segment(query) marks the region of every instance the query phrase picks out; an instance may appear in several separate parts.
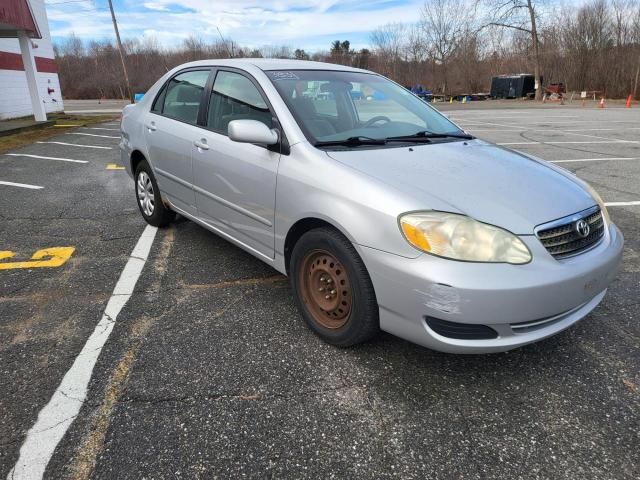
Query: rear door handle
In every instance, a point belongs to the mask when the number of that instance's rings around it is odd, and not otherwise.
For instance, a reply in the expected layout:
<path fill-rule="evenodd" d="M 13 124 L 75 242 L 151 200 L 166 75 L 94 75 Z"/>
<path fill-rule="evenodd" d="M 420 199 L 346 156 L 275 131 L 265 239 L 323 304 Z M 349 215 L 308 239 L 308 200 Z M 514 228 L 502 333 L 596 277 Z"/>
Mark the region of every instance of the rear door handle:
<path fill-rule="evenodd" d="M 205 140 L 201 140 L 199 141 L 195 141 L 194 144 L 197 147 L 203 150 L 209 150 L 210 147 L 208 145 Z"/>
<path fill-rule="evenodd" d="M 157 128 L 154 122 L 152 122 L 148 125 L 146 125 L 146 128 L 150 131 L 156 131 L 157 129 Z"/>

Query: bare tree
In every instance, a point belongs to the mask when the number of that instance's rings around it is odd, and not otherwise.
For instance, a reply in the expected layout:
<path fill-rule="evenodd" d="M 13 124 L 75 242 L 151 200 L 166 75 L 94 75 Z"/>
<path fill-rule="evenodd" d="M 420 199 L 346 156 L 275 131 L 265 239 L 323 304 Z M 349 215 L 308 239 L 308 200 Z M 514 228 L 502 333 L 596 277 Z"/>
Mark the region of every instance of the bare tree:
<path fill-rule="evenodd" d="M 270 45 L 258 50 L 240 46 L 228 38 L 188 38 L 174 46 L 164 46 L 151 37 L 121 39 L 133 92 L 144 92 L 162 75 L 175 66 L 199 58 L 258 57 L 303 58 L 367 68 L 384 74 L 405 85 L 421 85 L 428 89 L 454 94 L 488 91 L 492 75 L 521 72 L 533 68 L 532 28 L 529 3 L 524 0 L 477 0 L 427 0 L 421 21 L 409 24 L 393 23 L 379 26 L 371 34 L 371 48 L 353 49 L 348 40 L 337 40 L 324 51 L 309 52 L 297 47 Z M 568 5 L 562 10 L 549 8 L 557 4 L 535 1 L 537 73 L 548 82 L 562 82 L 573 90 L 596 90 L 611 98 L 626 98 L 631 92 L 637 97 L 640 78 L 640 0 L 583 0 L 581 5 Z M 62 89 L 67 98 L 128 97 L 116 41 L 83 41 L 74 35 L 54 45 Z M 478 5 L 481 1 L 491 15 L 476 22 L 471 7 Z M 512 7 L 520 16 L 507 12 Z"/>
<path fill-rule="evenodd" d="M 459 0 L 427 0 L 424 5 L 422 11 L 421 23 L 427 45 L 434 61 L 442 67 L 442 80 L 441 89 L 442 93 L 447 93 L 448 81 L 448 68 L 450 60 L 457 50 L 464 27 L 464 15 L 463 2 Z"/>
<path fill-rule="evenodd" d="M 371 33 L 370 40 L 374 48 L 377 55 L 381 57 L 383 69 L 382 73 L 389 75 L 395 78 L 398 74 L 398 64 L 401 58 L 406 27 L 404 24 L 395 22 L 386 24 L 377 28 Z"/>
<path fill-rule="evenodd" d="M 537 11 L 538 5 L 542 0 L 480 0 L 486 10 L 490 12 L 483 26 L 491 26 L 510 29 L 526 33 L 530 38 L 531 46 L 533 50 L 534 64 L 534 73 L 536 89 L 535 98 L 538 100 L 542 99 L 541 70 L 540 42 L 538 32 L 538 26 L 539 12 Z"/>

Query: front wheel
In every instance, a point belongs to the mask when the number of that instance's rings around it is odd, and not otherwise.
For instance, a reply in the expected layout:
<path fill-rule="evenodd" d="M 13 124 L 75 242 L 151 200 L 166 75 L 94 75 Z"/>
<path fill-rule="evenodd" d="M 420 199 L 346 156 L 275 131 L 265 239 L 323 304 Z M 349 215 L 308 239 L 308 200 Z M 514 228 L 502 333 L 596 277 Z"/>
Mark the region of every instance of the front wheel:
<path fill-rule="evenodd" d="M 345 347 L 365 342 L 373 338 L 379 332 L 379 311 L 372 283 L 364 264 L 353 246 L 341 233 L 329 228 L 318 228 L 305 233 L 295 245 L 291 257 L 290 280 L 298 308 L 309 327 L 326 342 L 335 345 Z"/>
<path fill-rule="evenodd" d="M 163 204 L 158 186 L 154 175 L 147 161 L 143 160 L 138 165 L 135 172 L 135 186 L 137 202 L 141 213 L 146 222 L 153 226 L 160 227 L 168 225 L 175 217 L 175 213 L 170 210 Z"/>

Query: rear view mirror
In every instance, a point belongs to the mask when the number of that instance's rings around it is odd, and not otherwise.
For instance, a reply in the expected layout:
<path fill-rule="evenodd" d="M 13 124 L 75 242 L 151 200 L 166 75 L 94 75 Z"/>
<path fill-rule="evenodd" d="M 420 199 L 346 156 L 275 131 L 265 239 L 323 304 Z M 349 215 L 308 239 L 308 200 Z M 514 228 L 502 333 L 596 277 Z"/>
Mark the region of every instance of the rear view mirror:
<path fill-rule="evenodd" d="M 233 141 L 243 143 L 251 143 L 270 146 L 277 144 L 279 140 L 279 136 L 277 131 L 268 127 L 260 121 L 247 119 L 229 121 L 228 128 L 228 136 Z"/>

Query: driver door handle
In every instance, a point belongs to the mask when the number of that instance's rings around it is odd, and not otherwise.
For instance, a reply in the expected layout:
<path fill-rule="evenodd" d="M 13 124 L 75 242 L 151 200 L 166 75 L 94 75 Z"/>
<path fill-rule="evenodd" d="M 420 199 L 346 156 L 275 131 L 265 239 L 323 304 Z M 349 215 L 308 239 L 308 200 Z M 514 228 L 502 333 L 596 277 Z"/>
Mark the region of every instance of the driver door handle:
<path fill-rule="evenodd" d="M 209 150 L 210 147 L 208 145 L 205 140 L 201 140 L 199 141 L 194 141 L 194 145 L 200 149 L 205 150 Z"/>

